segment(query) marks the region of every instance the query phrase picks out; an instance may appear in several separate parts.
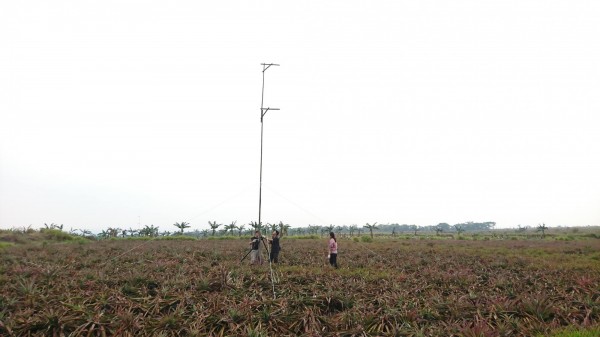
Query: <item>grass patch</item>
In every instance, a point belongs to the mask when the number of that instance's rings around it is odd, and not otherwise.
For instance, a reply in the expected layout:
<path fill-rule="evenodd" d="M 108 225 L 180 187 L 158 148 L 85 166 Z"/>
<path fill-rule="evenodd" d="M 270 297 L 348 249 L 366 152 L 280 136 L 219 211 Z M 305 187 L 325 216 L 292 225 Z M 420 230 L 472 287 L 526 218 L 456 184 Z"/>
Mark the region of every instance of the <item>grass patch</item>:
<path fill-rule="evenodd" d="M 567 329 L 552 333 L 549 335 L 538 335 L 538 337 L 548 336 L 549 337 L 595 337 L 600 336 L 600 327 L 597 327 L 588 329 L 576 328 L 567 328 Z"/>
<path fill-rule="evenodd" d="M 249 237 L 241 236 L 243 237 L 227 235 L 229 236 L 212 236 L 205 238 L 208 240 L 235 240 L 246 239 Z"/>
<path fill-rule="evenodd" d="M 153 240 L 168 241 L 194 241 L 199 240 L 195 237 L 191 236 L 182 236 L 179 235 L 175 236 L 161 236 L 155 237 L 145 236 L 123 237 L 125 238 L 114 237 L 107 240 L 114 241 L 149 241 Z"/>
<path fill-rule="evenodd" d="M 361 236 L 360 241 L 363 242 L 368 243 L 373 242 L 373 238 L 372 238 L 369 236 Z"/>
<path fill-rule="evenodd" d="M 298 239 L 302 240 L 309 239 L 318 239 L 322 238 L 317 235 L 303 235 L 301 236 L 286 236 L 286 239 Z"/>

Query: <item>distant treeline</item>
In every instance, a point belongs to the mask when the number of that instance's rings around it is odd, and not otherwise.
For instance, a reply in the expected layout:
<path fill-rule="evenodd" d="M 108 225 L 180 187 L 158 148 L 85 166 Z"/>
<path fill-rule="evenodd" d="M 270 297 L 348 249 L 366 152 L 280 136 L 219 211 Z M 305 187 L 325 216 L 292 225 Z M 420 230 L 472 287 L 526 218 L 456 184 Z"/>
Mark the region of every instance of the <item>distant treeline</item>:
<path fill-rule="evenodd" d="M 468 231 L 488 231 L 494 229 L 496 223 L 489 221 L 487 222 L 467 222 L 451 225 L 447 223 L 438 223 L 437 225 L 423 226 L 419 226 L 412 224 L 400 224 L 396 223 L 382 224 L 367 224 L 363 226 L 356 225 L 332 226 L 327 226 L 309 225 L 305 227 L 293 228 L 289 231 L 293 234 L 305 235 L 306 234 L 318 234 L 332 231 L 339 234 L 360 235 L 373 231 L 377 233 L 390 234 L 411 233 L 415 234 L 420 231 L 427 232 L 458 232 L 460 233 Z"/>
<path fill-rule="evenodd" d="M 193 230 L 188 222 L 179 222 L 172 224 L 179 230 L 173 231 L 164 230 L 160 231 L 158 226 L 146 225 L 142 228 L 135 229 L 131 228 L 126 229 L 119 227 L 108 227 L 96 235 L 87 230 L 70 229 L 69 233 L 74 235 L 104 238 L 119 237 L 149 237 L 182 235 L 198 237 L 221 236 L 234 236 L 251 235 L 257 230 L 266 235 L 273 231 L 278 230 L 282 236 L 309 235 L 327 235 L 330 231 L 340 235 L 346 235 L 350 236 L 368 234 L 389 234 L 393 235 L 407 233 L 411 233 L 415 235 L 419 232 L 434 232 L 438 234 L 452 232 L 460 233 L 467 232 L 489 231 L 494 229 L 496 223 L 491 221 L 485 222 L 467 222 L 451 225 L 447 223 L 440 223 L 428 226 L 419 226 L 412 224 L 406 224 L 390 223 L 386 224 L 368 223 L 361 225 L 356 224 L 339 226 L 333 226 L 311 225 L 296 227 L 283 222 L 262 224 L 252 221 L 246 224 L 239 224 L 235 221 L 224 225 L 214 221 L 208 221 L 210 229 Z M 63 230 L 63 225 L 52 224 L 44 224 L 46 229 L 54 229 Z M 524 231 L 530 227 L 519 227 L 518 231 Z"/>

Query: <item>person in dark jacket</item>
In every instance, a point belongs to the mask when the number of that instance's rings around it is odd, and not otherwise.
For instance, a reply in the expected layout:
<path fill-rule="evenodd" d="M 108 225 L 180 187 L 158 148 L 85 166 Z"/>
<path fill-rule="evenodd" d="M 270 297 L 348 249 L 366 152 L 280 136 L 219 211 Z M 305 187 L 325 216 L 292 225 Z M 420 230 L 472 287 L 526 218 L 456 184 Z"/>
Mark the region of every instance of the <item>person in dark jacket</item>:
<path fill-rule="evenodd" d="M 263 239 L 261 235 L 260 231 L 255 231 L 255 236 L 251 238 L 250 244 L 251 248 L 250 256 L 252 265 L 258 264 L 262 264 L 263 260 L 260 251 L 260 245 Z"/>
<path fill-rule="evenodd" d="M 268 240 L 270 245 L 271 245 L 270 258 L 270 262 L 274 263 L 278 263 L 278 256 L 281 249 L 280 244 L 279 231 L 276 230 L 272 232 L 272 239 Z"/>

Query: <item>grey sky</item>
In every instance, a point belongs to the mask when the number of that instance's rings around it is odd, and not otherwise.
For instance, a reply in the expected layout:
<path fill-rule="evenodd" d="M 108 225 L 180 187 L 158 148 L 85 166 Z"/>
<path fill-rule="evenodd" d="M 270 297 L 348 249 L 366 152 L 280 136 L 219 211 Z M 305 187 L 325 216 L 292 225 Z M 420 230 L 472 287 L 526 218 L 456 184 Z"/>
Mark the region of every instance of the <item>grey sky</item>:
<path fill-rule="evenodd" d="M 303 1 L 227 1 L 213 2 L 183 1 L 13 1 L 0 3 L 0 228 L 57 223 L 70 227 L 97 230 L 110 226 L 133 227 L 150 223 L 172 231 L 174 222 L 189 221 L 194 229 L 208 228 L 207 220 L 244 223 L 257 220 L 260 124 L 259 117 L 262 61 L 282 64 L 266 72 L 265 105 L 282 109 L 268 113 L 265 120 L 263 222 L 285 221 L 293 226 L 361 224 L 371 221 L 431 225 L 439 222 L 496 221 L 499 227 L 526 225 L 600 225 L 600 19 L 600 3 L 596 1 Z"/>

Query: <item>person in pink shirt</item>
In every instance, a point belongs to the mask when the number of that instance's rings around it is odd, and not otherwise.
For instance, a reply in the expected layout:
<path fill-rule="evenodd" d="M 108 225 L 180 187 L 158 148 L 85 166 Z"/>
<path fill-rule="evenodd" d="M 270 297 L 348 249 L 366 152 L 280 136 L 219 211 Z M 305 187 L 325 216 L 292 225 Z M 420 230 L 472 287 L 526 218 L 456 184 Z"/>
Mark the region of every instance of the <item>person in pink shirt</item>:
<path fill-rule="evenodd" d="M 334 232 L 329 232 L 330 236 L 328 248 L 329 248 L 329 261 L 332 266 L 336 268 L 338 268 L 337 261 L 337 242 Z"/>

